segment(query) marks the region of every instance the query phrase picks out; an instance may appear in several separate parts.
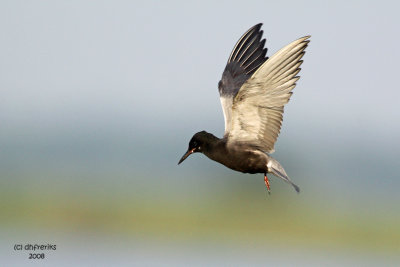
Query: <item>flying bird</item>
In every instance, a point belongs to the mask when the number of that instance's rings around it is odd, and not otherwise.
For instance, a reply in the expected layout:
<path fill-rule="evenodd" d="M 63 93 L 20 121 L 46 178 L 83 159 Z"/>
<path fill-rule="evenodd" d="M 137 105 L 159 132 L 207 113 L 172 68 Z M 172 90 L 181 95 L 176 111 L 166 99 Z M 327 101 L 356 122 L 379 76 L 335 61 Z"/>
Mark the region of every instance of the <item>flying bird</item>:
<path fill-rule="evenodd" d="M 310 36 L 306 36 L 298 39 L 281 49 L 269 58 L 266 55 L 268 50 L 264 47 L 266 40 L 262 38 L 261 23 L 252 27 L 238 40 L 229 57 L 221 79 L 218 84 L 218 88 L 225 121 L 225 130 L 223 138 L 219 138 L 205 131 L 197 132 L 190 140 L 187 152 L 183 155 L 178 164 L 182 163 L 189 155 L 199 152 L 231 169 L 245 173 L 263 173 L 265 182 L 268 192 L 270 192 L 270 184 L 266 173 L 271 173 L 292 185 L 296 191 L 300 191 L 299 187 L 292 182 L 279 162 L 269 155 L 274 152 L 274 145 L 280 132 L 284 109 L 284 105 L 288 102 L 299 78 L 300 67 Z"/>

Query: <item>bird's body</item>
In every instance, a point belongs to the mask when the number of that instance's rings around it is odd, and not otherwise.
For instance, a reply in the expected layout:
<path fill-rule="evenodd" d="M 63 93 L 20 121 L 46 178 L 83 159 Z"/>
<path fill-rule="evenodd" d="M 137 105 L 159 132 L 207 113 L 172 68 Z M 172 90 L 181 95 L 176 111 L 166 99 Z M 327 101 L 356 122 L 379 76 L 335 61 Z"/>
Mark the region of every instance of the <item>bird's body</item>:
<path fill-rule="evenodd" d="M 201 152 L 209 158 L 222 164 L 231 169 L 245 173 L 264 173 L 267 169 L 267 163 L 268 155 L 257 150 L 240 144 L 236 145 L 228 145 L 227 139 L 223 138 L 220 139 L 209 133 L 204 131 L 200 133 L 203 135 L 209 135 L 210 140 L 214 139 L 215 140 L 207 143 L 201 147 Z"/>
<path fill-rule="evenodd" d="M 209 133 L 202 131 L 195 134 L 190 141 L 188 150 L 178 163 L 180 163 L 194 152 L 201 152 L 209 158 L 222 164 L 231 169 L 245 173 L 264 173 L 265 183 L 269 191 L 270 187 L 267 173 L 271 173 L 291 184 L 299 193 L 299 188 L 290 180 L 282 166 L 268 154 L 274 152 L 274 145 L 279 134 L 281 125 L 284 105 L 288 102 L 296 82 L 299 78 L 297 75 L 300 70 L 301 60 L 308 42 L 309 36 L 298 39 L 280 50 L 270 58 L 266 57 L 265 39 L 261 40 L 262 35 L 261 24 L 257 24 L 246 32 L 239 40 L 232 51 L 218 87 L 225 120 L 225 132 L 223 138 L 219 138 Z"/>

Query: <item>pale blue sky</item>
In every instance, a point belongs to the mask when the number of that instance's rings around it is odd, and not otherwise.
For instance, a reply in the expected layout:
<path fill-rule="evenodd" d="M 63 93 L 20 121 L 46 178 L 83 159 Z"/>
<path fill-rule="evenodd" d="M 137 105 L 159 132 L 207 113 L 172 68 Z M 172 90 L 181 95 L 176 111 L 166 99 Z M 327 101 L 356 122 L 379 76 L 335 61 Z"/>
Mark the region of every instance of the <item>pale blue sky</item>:
<path fill-rule="evenodd" d="M 395 81 L 399 56 L 397 46 L 399 42 L 397 6 L 394 1 L 381 4 L 359 1 L 341 2 L 324 2 L 318 1 L 303 3 L 296 1 L 268 3 L 264 1 L 236 4 L 204 2 L 200 3 L 137 3 L 128 1 L 2 1 L 0 13 L 1 47 L 1 124 L 28 125 L 34 122 L 53 125 L 76 122 L 87 123 L 94 120 L 106 123 L 115 117 L 127 122 L 149 119 L 158 121 L 143 123 L 151 129 L 159 125 L 166 126 L 183 121 L 186 128 L 205 128 L 221 134 L 223 125 L 216 86 L 233 45 L 242 33 L 255 23 L 262 22 L 270 54 L 298 37 L 311 34 L 311 44 L 307 51 L 299 85 L 287 110 L 290 115 L 285 120 L 313 119 L 313 128 L 357 131 L 360 126 L 364 133 L 387 137 L 389 132 L 399 133 L 399 127 L 394 127 L 400 114 L 397 104 L 400 94 Z M 201 122 L 187 123 L 191 116 L 196 116 Z"/>

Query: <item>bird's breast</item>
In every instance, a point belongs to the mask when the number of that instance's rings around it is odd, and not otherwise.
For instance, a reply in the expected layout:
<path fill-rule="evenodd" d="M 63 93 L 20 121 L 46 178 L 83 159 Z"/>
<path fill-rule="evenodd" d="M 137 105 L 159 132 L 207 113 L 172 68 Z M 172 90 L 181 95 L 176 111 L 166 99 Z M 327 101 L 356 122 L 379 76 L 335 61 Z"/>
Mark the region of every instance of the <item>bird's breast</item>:
<path fill-rule="evenodd" d="M 256 150 L 248 149 L 241 147 L 236 147 L 230 148 L 225 146 L 216 150 L 217 152 L 209 154 L 205 153 L 209 158 L 222 164 L 231 169 L 245 173 L 263 173 L 267 171 L 268 156 L 264 153 L 260 151 Z"/>

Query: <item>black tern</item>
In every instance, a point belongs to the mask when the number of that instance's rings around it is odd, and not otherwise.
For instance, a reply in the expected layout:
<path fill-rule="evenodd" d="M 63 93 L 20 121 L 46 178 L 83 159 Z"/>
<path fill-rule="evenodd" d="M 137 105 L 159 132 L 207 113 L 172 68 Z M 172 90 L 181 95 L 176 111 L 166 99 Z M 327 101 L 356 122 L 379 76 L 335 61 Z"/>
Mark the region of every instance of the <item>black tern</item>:
<path fill-rule="evenodd" d="M 268 192 L 270 192 L 270 184 L 266 173 L 271 173 L 292 185 L 296 191 L 300 191 L 299 187 L 292 182 L 279 162 L 269 155 L 274 152 L 274 145 L 280 132 L 284 107 L 289 100 L 299 78 L 300 67 L 310 36 L 300 38 L 281 49 L 269 58 L 266 55 L 267 51 L 264 47 L 266 40 L 262 38 L 261 23 L 252 27 L 238 40 L 231 53 L 221 79 L 218 84 L 219 93 L 225 121 L 225 130 L 223 138 L 219 138 L 205 131 L 198 132 L 191 138 L 187 152 L 183 155 L 178 164 L 182 163 L 189 155 L 199 152 L 231 169 L 245 173 L 263 173 L 265 182 Z"/>

